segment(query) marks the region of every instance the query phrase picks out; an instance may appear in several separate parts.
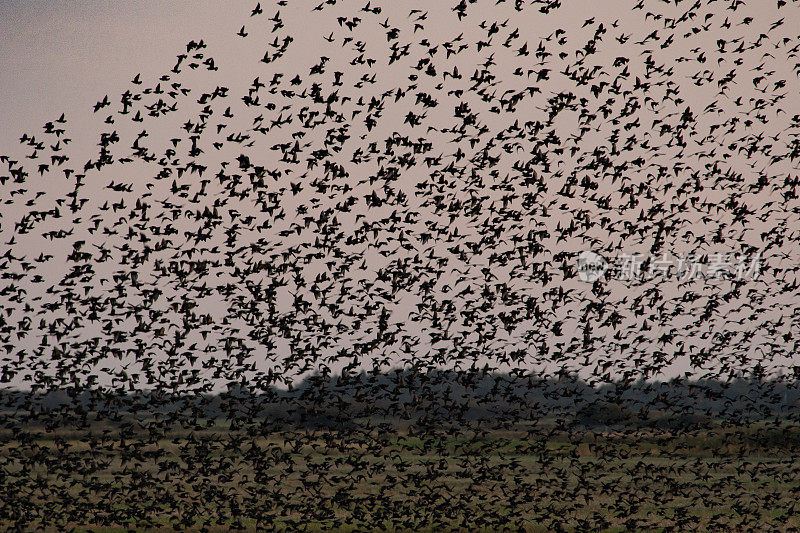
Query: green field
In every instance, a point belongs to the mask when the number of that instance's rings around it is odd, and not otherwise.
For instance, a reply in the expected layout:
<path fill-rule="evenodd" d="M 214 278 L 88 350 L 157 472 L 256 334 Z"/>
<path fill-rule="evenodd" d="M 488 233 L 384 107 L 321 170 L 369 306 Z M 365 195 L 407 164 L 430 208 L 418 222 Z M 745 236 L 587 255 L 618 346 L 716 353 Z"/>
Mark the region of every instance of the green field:
<path fill-rule="evenodd" d="M 81 431 L 30 429 L 24 433 L 0 432 L 0 529 L 117 531 L 132 530 L 262 530 L 267 529 L 429 531 L 450 530 L 687 530 L 789 530 L 800 525 L 795 503 L 800 495 L 800 427 L 759 424 L 671 433 L 639 430 L 628 434 L 605 431 L 556 432 L 526 431 L 474 431 L 463 427 L 417 437 L 406 430 L 359 432 L 312 431 L 259 435 L 218 424 L 208 430 L 176 430 L 161 438 L 118 428 Z"/>

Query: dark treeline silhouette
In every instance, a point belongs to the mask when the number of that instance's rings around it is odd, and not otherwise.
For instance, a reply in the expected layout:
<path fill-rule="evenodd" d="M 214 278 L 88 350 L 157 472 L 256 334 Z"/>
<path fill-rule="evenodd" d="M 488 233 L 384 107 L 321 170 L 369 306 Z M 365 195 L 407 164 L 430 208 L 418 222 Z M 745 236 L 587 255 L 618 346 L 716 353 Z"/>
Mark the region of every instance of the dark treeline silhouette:
<path fill-rule="evenodd" d="M 84 427 L 99 421 L 147 420 L 176 421 L 212 426 L 215 420 L 230 420 L 232 426 L 259 421 L 262 427 L 274 430 L 319 428 L 342 429 L 387 424 L 392 427 L 433 428 L 468 422 L 494 427 L 519 428 L 553 421 L 586 427 L 611 426 L 670 428 L 702 426 L 721 421 L 748 422 L 771 419 L 794 420 L 800 398 L 800 381 L 778 378 L 766 379 L 756 374 L 729 379 L 616 382 L 594 386 L 575 376 L 546 377 L 533 374 L 436 370 L 421 372 L 400 369 L 382 373 L 360 373 L 337 375 L 311 375 L 290 389 L 230 384 L 227 391 L 218 394 L 110 389 L 60 389 L 36 392 L 6 389 L 0 393 L 0 419 L 8 428 L 23 423 L 53 427 L 68 426 Z"/>

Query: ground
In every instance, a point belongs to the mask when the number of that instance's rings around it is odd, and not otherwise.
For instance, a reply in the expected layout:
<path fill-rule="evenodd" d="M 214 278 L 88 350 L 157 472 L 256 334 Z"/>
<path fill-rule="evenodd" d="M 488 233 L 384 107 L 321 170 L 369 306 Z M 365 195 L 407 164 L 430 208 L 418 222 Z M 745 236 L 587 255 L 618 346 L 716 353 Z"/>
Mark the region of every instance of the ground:
<path fill-rule="evenodd" d="M 312 530 L 525 530 L 529 531 L 580 530 L 790 529 L 800 524 L 794 505 L 798 498 L 800 426 L 757 424 L 676 431 L 591 429 L 551 434 L 546 441 L 537 438 L 537 431 L 475 431 L 466 427 L 418 437 L 407 429 L 360 434 L 356 432 L 312 431 L 256 435 L 217 422 L 207 430 L 174 430 L 168 437 L 151 441 L 147 435 L 99 427 L 84 431 L 33 429 L 21 434 L 3 433 L 0 451 L 0 527 L 5 528 L 60 530 L 67 528 L 96 531 L 153 530 L 303 529 Z"/>

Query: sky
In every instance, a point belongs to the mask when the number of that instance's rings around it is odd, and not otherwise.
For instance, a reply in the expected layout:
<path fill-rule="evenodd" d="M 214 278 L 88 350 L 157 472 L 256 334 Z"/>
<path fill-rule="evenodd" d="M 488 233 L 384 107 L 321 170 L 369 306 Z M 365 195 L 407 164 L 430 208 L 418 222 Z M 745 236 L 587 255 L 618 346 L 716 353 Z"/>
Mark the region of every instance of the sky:
<path fill-rule="evenodd" d="M 167 2 L 152 0 L 134 0 L 123 2 L 108 0 L 4 0 L 0 5 L 0 122 L 0 146 L 7 147 L 14 143 L 21 133 L 40 127 L 44 122 L 58 118 L 63 111 L 76 120 L 84 118 L 91 106 L 105 94 L 121 94 L 135 75 L 141 72 L 145 77 L 160 74 L 165 64 L 170 66 L 189 40 L 202 38 L 211 43 L 225 42 L 234 28 L 247 4 L 239 0 L 224 3 L 208 0 L 171 0 Z"/>
<path fill-rule="evenodd" d="M 331 123 L 307 132 L 296 123 L 272 129 L 247 148 L 222 141 L 235 130 L 254 136 L 253 125 L 300 112 L 292 97 L 256 89 L 263 99 L 254 109 L 241 103 L 255 79 L 283 89 L 296 74 L 336 94 L 349 116 L 350 142 L 330 159 L 348 169 L 348 182 L 362 199 L 370 194 L 377 164 L 351 164 L 360 136 L 381 146 L 395 134 L 431 138 L 435 154 L 448 158 L 460 147 L 472 158 L 481 147 L 443 131 L 461 101 L 467 102 L 492 134 L 535 120 L 544 120 L 549 99 L 562 91 L 575 91 L 600 118 L 589 127 L 586 117 L 564 112 L 548 128 L 564 145 L 574 141 L 577 151 L 558 154 L 556 168 L 538 169 L 552 187 L 539 201 L 551 203 L 551 216 L 523 205 L 520 197 L 508 198 L 512 208 L 530 212 L 522 221 L 495 219 L 503 239 L 464 260 L 452 248 L 477 243 L 485 213 L 505 204 L 504 195 L 530 189 L 530 184 L 503 189 L 499 182 L 532 147 L 536 134 L 509 152 L 493 146 L 500 159 L 493 173 L 479 172 L 483 185 L 476 192 L 465 182 L 454 182 L 441 193 L 462 206 L 479 196 L 483 215 L 451 219 L 413 191 L 426 187 L 435 171 L 421 163 L 403 172 L 399 185 L 412 198 L 403 213 L 420 212 L 421 220 L 401 224 L 413 240 L 439 223 L 445 233 L 433 245 L 417 242 L 418 252 L 451 261 L 448 271 L 434 279 L 435 302 L 453 299 L 459 312 L 477 305 L 470 297 L 452 298 L 456 288 L 480 294 L 488 267 L 500 292 L 510 288 L 549 304 L 524 258 L 521 264 L 491 265 L 490 254 L 532 239 L 530 231 L 545 228 L 551 235 L 540 242 L 557 277 L 555 254 L 590 249 L 608 254 L 647 252 L 652 245 L 655 219 L 675 226 L 667 241 L 670 255 L 693 251 L 702 235 L 706 252 L 730 252 L 742 243 L 763 244 L 763 232 L 772 229 L 786 238 L 764 256 L 771 269 L 749 291 L 731 300 L 720 286 L 608 282 L 608 298 L 624 316 L 624 328 L 633 333 L 662 296 L 662 320 L 633 342 L 615 337 L 612 326 L 597 326 L 595 363 L 608 355 L 625 367 L 625 350 L 664 351 L 674 374 L 693 365 L 687 353 L 718 342 L 728 332 L 753 332 L 738 347 L 743 367 L 764 341 L 779 341 L 774 361 L 784 365 L 800 329 L 794 313 L 797 293 L 769 294 L 798 265 L 797 199 L 779 197 L 779 184 L 797 171 L 795 162 L 771 157 L 785 152 L 795 136 L 794 109 L 800 109 L 800 86 L 791 57 L 800 18 L 794 1 L 780 10 L 752 2 L 734 10 L 729 2 L 710 2 L 669 30 L 664 19 L 694 11 L 689 2 L 650 2 L 645 9 L 632 11 L 627 1 L 570 1 L 550 15 L 532 8 L 517 14 L 512 3 L 476 2 L 462 22 L 451 9 L 456 2 L 385 3 L 380 14 L 365 13 L 360 2 L 333 2 L 323 11 L 311 11 L 314 1 L 278 6 L 264 2 L 264 15 L 249 17 L 254 2 L 169 1 L 11 1 L 0 4 L 0 151 L 22 159 L 29 150 L 17 142 L 22 133 L 41 134 L 43 124 L 66 114 L 71 156 L 76 166 L 96 155 L 99 132 L 114 130 L 123 140 L 115 152 L 118 158 L 140 141 L 161 155 L 176 147 L 171 140 L 187 136 L 180 126 L 211 105 L 218 149 L 209 134 L 199 141 L 204 153 L 198 157 L 212 175 L 245 152 L 255 162 L 283 172 L 281 181 L 268 186 L 287 218 L 265 216 L 251 199 L 232 200 L 223 208 L 225 225 L 235 224 L 237 210 L 272 225 L 245 235 L 269 241 L 276 262 L 296 244 L 312 248 L 324 235 L 309 221 L 297 232 L 307 213 L 316 218 L 345 197 L 344 192 L 316 194 L 308 182 L 322 171 L 279 160 L 278 147 L 288 142 L 329 149 Z M 169 214 L 170 180 L 152 181 L 160 166 L 136 160 L 87 174 L 85 211 L 72 221 L 73 236 L 56 242 L 39 234 L 1 235 L 5 246 L 29 258 L 48 250 L 60 257 L 79 239 L 87 249 L 109 247 L 111 260 L 95 262 L 97 281 L 87 282 L 85 294 L 103 294 L 115 274 L 130 269 L 113 247 L 137 230 L 127 209 L 140 200 L 151 202 L 153 216 Z M 379 271 L 410 255 L 393 245 L 398 233 L 391 227 L 375 230 L 375 242 L 354 252 L 365 266 L 331 263 L 348 271 L 347 281 L 327 287 L 331 295 L 363 309 L 368 318 L 332 341 L 345 348 L 371 335 L 376 315 L 366 303 L 349 299 L 350 283 L 374 282 Z M 394 325 L 416 343 L 421 358 L 436 344 L 425 336 L 440 329 L 468 344 L 481 334 L 457 311 L 449 324 L 411 316 L 431 303 L 414 288 L 394 294 L 389 305 Z M 563 349 L 604 317 L 586 318 L 598 296 L 581 280 L 555 278 L 569 299 L 551 310 L 560 332 L 538 331 L 552 348 Z M 319 305 L 321 321 L 333 323 L 317 293 L 284 279 L 277 296 L 278 311 L 293 318 L 296 339 L 277 338 L 277 347 L 258 363 L 261 371 L 285 361 L 279 353 L 319 340 L 326 333 L 308 326 L 291 302 L 299 293 Z M 140 125 L 117 113 L 122 92 L 174 83 L 193 90 L 174 116 L 146 117 Z M 33 170 L 27 194 L 40 196 L 3 205 L 6 233 L 30 210 L 72 190 L 72 180 Z M 367 130 L 355 102 L 380 98 L 397 88 L 437 95 L 443 104 L 425 110 L 427 121 L 419 128 L 405 122 L 409 108 L 419 112 L 419 101 L 389 98 L 376 128 Z M 472 75 L 490 61 L 497 76 L 496 95 L 538 89 L 513 113 L 498 113 L 470 87 Z M 589 84 L 576 85 L 562 64 L 578 63 L 602 25 L 606 33 L 596 53 L 585 58 L 601 74 L 591 83 L 616 82 L 624 88 L 612 103 L 607 84 L 595 97 Z M 201 207 L 225 195 L 224 185 L 187 173 L 173 179 L 192 193 L 178 203 L 190 215 L 202 190 Z M 602 175 L 586 161 L 611 145 L 627 147 L 616 157 L 626 161 L 628 192 L 622 195 L 617 177 Z M 496 346 L 531 348 L 527 335 L 541 326 L 530 321 L 515 330 L 502 328 L 502 304 L 484 317 L 496 330 Z M 219 69 L 169 71 L 190 40 L 202 39 Z M 350 213 L 340 215 L 344 230 L 385 222 L 393 207 L 365 208 L 363 201 Z M 176 241 L 169 254 L 219 256 L 226 236 L 219 230 L 207 244 Z M 197 298 L 200 310 L 222 324 L 229 303 L 218 295 Z M 597 194 L 564 196 L 557 191 L 566 180 L 597 180 Z M 154 340 L 135 328 L 144 318 L 141 293 L 133 290 L 125 296 L 141 309 L 123 326 L 132 338 Z M 393 62 L 388 28 L 395 24 L 414 56 Z M 37 272 L 54 284 L 68 273 L 69 261 L 56 260 L 37 266 Z M 689 111 L 692 142 L 686 147 L 676 146 L 670 130 Z M 286 55 L 267 65 L 259 59 L 285 36 L 294 40 Z M 741 200 L 759 216 L 739 228 L 730 210 Z M 309 257 L 302 273 L 311 279 L 330 272 L 331 265 Z M 663 66 L 647 97 L 635 96 L 651 66 Z M 591 222 L 579 238 L 557 238 L 560 229 L 576 221 Z M 153 286 L 176 281 L 157 277 L 152 260 L 137 274 Z M 90 231 L 89 217 L 104 208 L 101 223 L 118 237 Z M 211 104 L 199 104 L 198 97 L 222 86 L 231 94 Z M 692 204 L 676 193 L 677 183 L 705 183 L 692 192 Z M 414 62 L 428 54 L 438 66 L 434 76 L 416 68 Z M 466 54 L 445 53 L 443 41 L 471 44 Z M 84 324 L 74 339 L 101 336 L 97 324 Z M 202 283 L 219 284 L 235 279 L 222 268 Z M 113 106 L 96 114 L 91 108 L 107 94 Z M 533 353 L 529 364 L 558 368 L 564 360 L 552 364 Z M 45 285 L 25 285 L 31 295 L 48 298 Z M 704 306 L 715 309 L 711 322 L 697 325 Z M 742 175 L 741 186 L 718 178 L 727 172 Z M 315 78 L 313 65 L 326 56 L 327 71 Z M 747 188 L 762 176 L 778 188 Z M 112 192 L 109 183 L 131 185 L 131 194 Z M 440 45 L 437 55 L 426 52 L 422 37 Z M 42 221 L 40 231 L 56 230 L 63 221 Z M 740 125 L 761 112 L 769 119 L 746 127 Z M 194 227 L 185 215 L 174 224 L 184 231 Z M 122 197 L 128 205 L 119 212 L 106 209 Z M 359 55 L 376 58 L 375 66 L 355 63 Z M 574 367 L 584 360 L 569 352 L 563 357 Z M 539 63 L 537 45 L 554 51 Z M 520 36 L 513 46 L 500 45 L 514 31 Z M 463 74 L 459 81 L 442 76 L 456 68 Z M 226 105 L 234 109 L 235 119 L 220 118 Z M 231 327 L 243 338 L 249 327 L 239 323 Z M 135 360 L 103 361 L 117 369 Z M 239 282 L 240 297 L 258 300 Z M 498 22 L 498 36 L 486 36 L 491 23 Z M 178 328 L 180 313 L 163 318 Z M 411 20 L 424 12 L 420 33 Z M 242 24 L 247 26 L 248 38 L 235 36 Z M 720 90 L 729 71 L 738 76 Z M 25 305 L 3 302 L 20 314 Z M 177 156 L 187 159 L 185 138 Z M 342 22 L 361 19 L 352 31 Z M 281 27 L 268 19 L 280 11 Z M 45 324 L 59 313 L 43 312 Z M 343 84 L 335 82 L 333 71 L 342 73 Z M 449 83 L 463 92 L 446 94 Z M 142 87 L 130 83 L 141 72 Z M 285 187 L 306 184 L 301 193 Z M 517 53 L 524 41 L 531 53 Z M 600 208 L 605 194 L 612 207 Z M 191 338 L 202 344 L 198 327 Z M 40 341 L 41 331 L 24 341 Z M 479 51 L 476 42 L 494 43 Z M 716 243 L 716 231 L 728 238 Z"/>

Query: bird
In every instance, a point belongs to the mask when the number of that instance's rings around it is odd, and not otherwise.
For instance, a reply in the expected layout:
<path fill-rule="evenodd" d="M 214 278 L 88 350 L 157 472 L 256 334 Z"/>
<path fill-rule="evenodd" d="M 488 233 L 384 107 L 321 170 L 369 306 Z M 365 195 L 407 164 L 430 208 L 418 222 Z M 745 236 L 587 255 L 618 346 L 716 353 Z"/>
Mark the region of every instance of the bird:
<path fill-rule="evenodd" d="M 281 1 L 236 11 L 233 40 L 248 39 L 256 53 L 232 58 L 215 38 L 192 40 L 151 79 L 138 74 L 117 94 L 102 95 L 91 111 L 66 109 L 0 149 L 0 469 L 0 523 L 4 529 L 400 529 L 409 530 L 796 529 L 797 427 L 797 218 L 800 118 L 790 105 L 797 88 L 799 38 L 791 33 L 791 4 L 680 0 L 593 12 L 577 20 L 560 0 L 496 1 L 489 10 L 463 0 L 442 7 L 327 0 L 312 4 Z"/>

